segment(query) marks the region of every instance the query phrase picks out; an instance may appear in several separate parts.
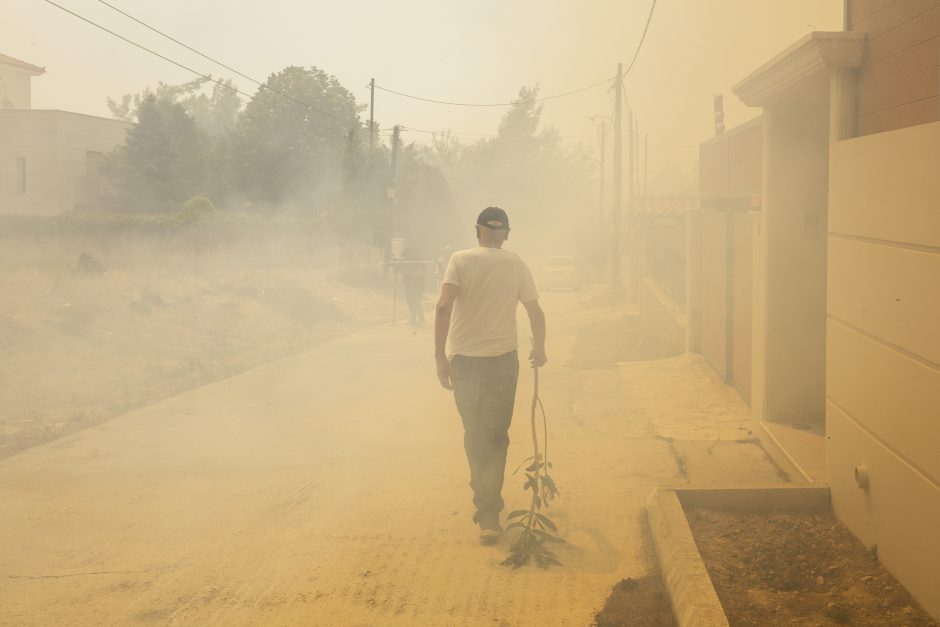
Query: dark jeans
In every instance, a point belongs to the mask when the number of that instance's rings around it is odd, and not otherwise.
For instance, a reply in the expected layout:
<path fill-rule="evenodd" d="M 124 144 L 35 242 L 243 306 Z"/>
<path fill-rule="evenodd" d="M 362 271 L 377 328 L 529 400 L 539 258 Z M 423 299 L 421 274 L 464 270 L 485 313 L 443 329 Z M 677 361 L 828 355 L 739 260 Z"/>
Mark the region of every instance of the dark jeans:
<path fill-rule="evenodd" d="M 501 511 L 504 504 L 501 496 L 509 441 L 508 432 L 512 417 L 519 370 L 518 356 L 516 350 L 496 357 L 471 357 L 456 355 L 452 361 L 452 384 L 457 407 L 465 430 L 464 443 L 471 474 L 470 484 L 473 491 L 473 502 L 477 510 L 477 518 L 480 514 Z"/>

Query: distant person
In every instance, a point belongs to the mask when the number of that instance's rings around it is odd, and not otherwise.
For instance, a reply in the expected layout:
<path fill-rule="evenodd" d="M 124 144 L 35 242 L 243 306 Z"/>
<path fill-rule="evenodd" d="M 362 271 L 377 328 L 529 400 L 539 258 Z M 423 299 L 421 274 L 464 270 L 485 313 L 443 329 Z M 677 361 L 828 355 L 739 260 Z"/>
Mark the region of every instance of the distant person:
<path fill-rule="evenodd" d="M 424 262 L 417 260 L 411 249 L 406 249 L 403 254 L 402 272 L 404 291 L 409 310 L 409 325 L 422 326 L 425 321 L 422 304 L 422 298 L 425 286 L 426 275 Z"/>
<path fill-rule="evenodd" d="M 499 207 L 488 207 L 480 213 L 475 226 L 479 247 L 453 253 L 445 271 L 435 319 L 435 352 L 437 375 L 443 387 L 452 390 L 465 431 L 464 444 L 469 464 L 475 511 L 474 520 L 479 524 L 481 543 L 495 543 L 502 531 L 499 514 L 504 505 L 501 495 L 509 440 L 508 433 L 513 411 L 519 368 L 517 349 L 516 311 L 519 302 L 524 303 L 534 340 L 529 360 L 534 368 L 547 363 L 545 348 L 545 317 L 538 301 L 538 293 L 530 270 L 517 254 L 501 249 L 510 232 L 507 214 Z"/>

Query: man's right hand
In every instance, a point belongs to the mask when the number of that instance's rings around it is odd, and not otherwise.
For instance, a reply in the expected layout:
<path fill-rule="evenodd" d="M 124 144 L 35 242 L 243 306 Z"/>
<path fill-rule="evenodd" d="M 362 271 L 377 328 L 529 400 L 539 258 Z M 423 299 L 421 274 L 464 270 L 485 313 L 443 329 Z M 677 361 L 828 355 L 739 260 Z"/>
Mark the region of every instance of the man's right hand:
<path fill-rule="evenodd" d="M 547 356 L 544 347 L 532 348 L 529 356 L 529 360 L 531 367 L 536 368 L 544 366 L 547 362 Z"/>
<path fill-rule="evenodd" d="M 451 375 L 451 364 L 446 356 L 436 356 L 436 367 L 438 379 L 443 387 L 448 390 L 452 390 Z"/>

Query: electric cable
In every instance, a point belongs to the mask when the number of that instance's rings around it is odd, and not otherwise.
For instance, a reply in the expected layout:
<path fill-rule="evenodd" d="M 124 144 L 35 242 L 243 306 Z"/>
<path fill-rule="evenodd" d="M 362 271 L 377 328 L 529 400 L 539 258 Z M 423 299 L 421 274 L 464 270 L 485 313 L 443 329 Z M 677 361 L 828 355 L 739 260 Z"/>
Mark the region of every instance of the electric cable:
<path fill-rule="evenodd" d="M 430 103 L 453 106 L 478 107 L 496 107 L 511 106 L 515 105 L 518 101 L 490 103 L 475 103 L 457 102 L 434 99 L 416 96 L 387 88 L 377 85 L 374 88 L 403 97 Z M 607 83 L 617 77 L 610 77 L 599 82 L 566 92 L 540 98 L 533 99 L 533 102 L 542 102 L 560 98 L 579 93 L 598 87 Z"/>
<path fill-rule="evenodd" d="M 232 85 L 196 70 L 157 52 L 93 21 L 51 0 L 43 0 L 49 4 L 117 38 L 176 66 L 232 91 L 241 96 L 251 100 L 253 96 L 242 91 Z M 98 0 L 103 4 L 157 33 L 193 52 L 257 84 L 261 87 L 321 114 L 332 118 L 347 124 L 347 120 L 333 113 L 321 109 L 304 101 L 274 89 L 192 48 L 102 0 Z"/>
<path fill-rule="evenodd" d="M 275 94 L 323 115 L 344 123 L 349 122 L 344 118 L 331 112 L 319 108 L 305 101 L 275 89 L 260 81 L 196 49 L 104 0 L 98 2 L 157 34 L 219 66 Z M 192 68 L 155 51 L 93 21 L 51 0 L 43 0 L 49 4 L 115 37 L 161 59 L 250 100 L 253 96 L 242 91 L 236 87 Z M 416 96 L 376 85 L 376 89 L 403 97 L 426 102 L 452 106 L 489 107 L 514 106 L 518 101 L 492 103 L 466 103 L 432 99 Z M 580 93 L 603 85 L 617 77 L 612 77 L 583 87 L 561 93 L 534 99 L 533 102 L 544 102 Z M 628 73 L 636 61 L 646 36 L 657 1 L 653 0 L 648 18 L 638 46 L 627 72 Z M 450 132 L 455 136 L 473 136 L 485 138 L 492 138 L 498 135 L 484 133 Z M 406 130 L 433 135 L 441 132 L 402 126 L 401 130 Z"/>
<path fill-rule="evenodd" d="M 263 83 L 219 61 L 173 37 L 165 33 L 130 14 L 104 0 L 98 0 L 98 2 L 152 31 L 194 53 L 227 70 L 262 87 Z"/>
<path fill-rule="evenodd" d="M 645 41 L 647 34 L 656 6 L 657 0 L 652 0 L 649 14 L 642 34 L 636 50 L 632 59 L 626 71 L 623 76 L 628 75 L 634 66 Z"/>

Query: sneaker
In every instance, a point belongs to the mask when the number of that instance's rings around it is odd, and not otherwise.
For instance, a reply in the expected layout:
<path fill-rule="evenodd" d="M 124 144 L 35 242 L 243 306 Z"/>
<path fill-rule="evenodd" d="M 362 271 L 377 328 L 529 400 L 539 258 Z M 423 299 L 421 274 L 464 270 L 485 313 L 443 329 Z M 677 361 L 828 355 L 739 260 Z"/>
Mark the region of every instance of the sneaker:
<path fill-rule="evenodd" d="M 483 544 L 494 544 L 500 537 L 503 530 L 499 522 L 499 516 L 498 512 L 487 512 L 478 514 L 478 520 L 480 528 L 480 542 Z"/>

